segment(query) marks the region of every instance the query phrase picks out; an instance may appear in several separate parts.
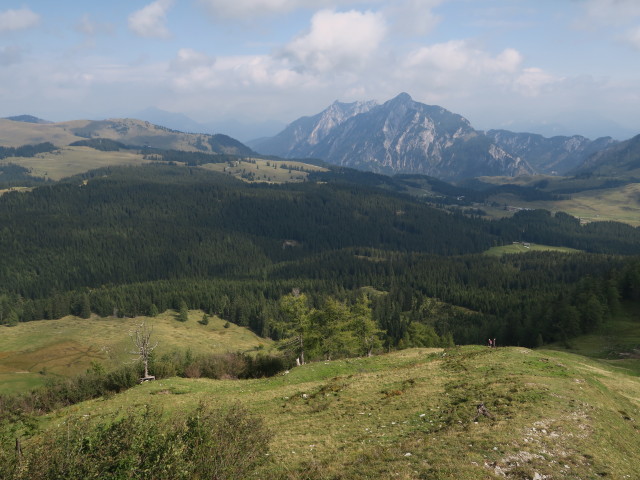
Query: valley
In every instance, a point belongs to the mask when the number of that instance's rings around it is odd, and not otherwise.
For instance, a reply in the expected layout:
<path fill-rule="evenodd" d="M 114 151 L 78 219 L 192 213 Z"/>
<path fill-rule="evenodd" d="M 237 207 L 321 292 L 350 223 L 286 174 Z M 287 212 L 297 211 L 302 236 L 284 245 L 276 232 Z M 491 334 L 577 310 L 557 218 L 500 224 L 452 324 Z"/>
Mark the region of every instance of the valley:
<path fill-rule="evenodd" d="M 486 212 L 491 218 L 500 218 L 511 215 L 519 209 L 540 209 L 565 212 L 585 222 L 610 221 L 626 223 L 635 227 L 640 226 L 640 183 L 631 183 L 620 187 L 608 188 L 578 192 L 567 195 L 567 199 L 544 201 L 526 201 L 516 196 L 508 194 L 491 196 L 487 200 L 490 205 L 485 204 L 477 206 Z M 495 204 L 503 206 L 494 206 L 490 204 Z"/>
<path fill-rule="evenodd" d="M 156 0 L 95 2 L 24 0 L 0 5 L 0 480 L 640 480 L 640 69 L 640 2 L 635 0 L 534 1 L 404 0 Z"/>
<path fill-rule="evenodd" d="M 200 463 L 191 437 L 195 418 L 220 420 L 210 427 L 223 442 L 232 438 L 226 428 L 246 431 L 242 450 L 250 459 L 250 478 L 294 479 L 427 478 L 458 479 L 633 478 L 640 409 L 638 307 L 640 300 L 640 193 L 633 158 L 634 143 L 526 137 L 539 150 L 540 163 L 498 150 L 525 137 L 493 133 L 500 148 L 458 115 L 399 96 L 381 109 L 372 104 L 336 105 L 315 120 L 315 137 L 330 152 L 331 130 L 350 123 L 348 138 L 356 138 L 356 117 L 374 113 L 379 124 L 418 112 L 437 116 L 430 128 L 445 128 L 458 149 L 439 157 L 438 169 L 413 171 L 315 159 L 265 156 L 224 135 L 186 134 L 132 119 L 26 124 L 6 129 L 17 141 L 0 144 L 0 387 L 0 476 L 17 480 L 30 476 L 90 477 L 95 468 L 123 468 L 115 479 L 144 464 L 154 478 L 196 478 L 195 468 L 208 468 L 216 462 Z M 130 335 L 143 322 L 151 327 L 157 347 L 148 360 L 153 381 L 137 385 L 143 370 Z M 175 460 L 148 464 L 138 448 L 120 449 L 119 422 L 142 425 L 131 438 Z M 554 155 L 564 158 L 577 173 L 533 175 L 539 166 L 558 168 Z M 111 437 L 128 460 L 102 465 Z M 358 151 L 371 153 L 372 140 L 360 137 Z M 406 147 L 411 128 L 404 130 L 394 126 Z M 569 156 L 560 153 L 566 145 L 581 145 Z M 499 348 L 486 348 L 487 337 L 497 340 Z M 579 156 L 600 148 L 590 162 Z M 412 155 L 404 167 L 424 162 Z M 478 157 L 489 161 L 476 170 Z M 17 438 L 22 454 L 12 451 Z"/>

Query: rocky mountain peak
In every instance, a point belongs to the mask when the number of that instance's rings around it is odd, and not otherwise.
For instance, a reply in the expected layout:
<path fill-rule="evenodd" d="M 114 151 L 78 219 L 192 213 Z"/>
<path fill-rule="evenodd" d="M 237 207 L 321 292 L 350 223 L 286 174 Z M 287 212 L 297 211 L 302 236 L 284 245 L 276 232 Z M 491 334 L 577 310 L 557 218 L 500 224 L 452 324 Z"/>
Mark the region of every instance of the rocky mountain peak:
<path fill-rule="evenodd" d="M 406 105 L 414 103 L 414 102 L 412 98 L 408 93 L 404 92 L 402 92 L 395 97 L 387 101 L 385 104 L 392 105 Z"/>
<path fill-rule="evenodd" d="M 346 104 L 336 102 L 316 116 L 301 118 L 275 137 L 259 144 L 251 144 L 258 152 L 288 157 L 309 157 L 322 159 L 330 163 L 383 173 L 421 173 L 449 180 L 481 175 L 515 175 L 532 172 L 526 161 L 511 155 L 490 141 L 480 132 L 475 131 L 466 119 L 441 107 L 426 105 L 415 101 L 406 93 L 402 93 L 380 105 L 373 102 L 358 102 Z"/>

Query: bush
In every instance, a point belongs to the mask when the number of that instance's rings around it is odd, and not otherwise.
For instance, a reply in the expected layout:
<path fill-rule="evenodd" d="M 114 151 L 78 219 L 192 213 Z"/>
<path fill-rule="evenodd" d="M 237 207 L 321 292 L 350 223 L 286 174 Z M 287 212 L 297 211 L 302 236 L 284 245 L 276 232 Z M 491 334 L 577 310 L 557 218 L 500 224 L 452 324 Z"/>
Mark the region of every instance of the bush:
<path fill-rule="evenodd" d="M 251 359 L 251 365 L 249 366 L 250 378 L 254 378 L 271 377 L 291 367 L 287 362 L 284 357 L 272 355 L 258 354 L 255 358 Z"/>
<path fill-rule="evenodd" d="M 44 387 L 26 393 L 14 395 L 0 395 L 0 423 L 15 415 L 47 413 L 59 408 L 102 396 L 118 393 L 137 385 L 142 372 L 139 365 L 125 365 L 116 370 L 106 373 L 102 367 L 96 364 L 92 368 L 83 374 L 70 378 L 50 377 Z M 255 357 L 240 353 L 216 354 L 194 357 L 189 350 L 185 352 L 175 352 L 163 355 L 160 359 L 152 359 L 151 370 L 158 379 L 179 376 L 190 378 L 235 379 L 260 378 L 272 376 L 291 367 L 283 357 L 260 353 Z"/>
<path fill-rule="evenodd" d="M 226 353 L 224 354 L 217 354 L 198 357 L 184 367 L 184 376 L 191 378 L 198 378 L 203 377 L 215 379 L 236 379 L 259 378 L 272 376 L 288 368 L 288 364 L 283 357 L 264 354 L 260 354 L 254 357 L 241 353 Z"/>
<path fill-rule="evenodd" d="M 37 414 L 50 412 L 56 409 L 108 394 L 118 393 L 137 385 L 140 374 L 139 367 L 135 365 L 127 365 L 108 373 L 95 368 L 77 376 L 69 378 L 49 377 L 45 386 L 26 393 L 15 395 L 0 395 L 0 421 L 5 417 L 18 414 Z"/>
<path fill-rule="evenodd" d="M 193 376 L 188 373 L 197 371 L 201 377 L 216 379 L 230 379 L 247 378 L 248 363 L 248 357 L 240 353 L 226 353 L 199 357 L 190 365 L 185 368 L 185 376 Z"/>
<path fill-rule="evenodd" d="M 238 406 L 222 409 L 214 409 L 202 403 L 195 411 L 186 416 L 181 416 L 166 420 L 161 411 L 147 408 L 142 411 L 130 411 L 123 416 L 117 414 L 96 425 L 83 417 L 71 418 L 44 434 L 24 442 L 21 457 L 11 449 L 12 439 L 5 435 L 0 441 L 3 448 L 0 454 L 0 478 L 8 480 L 77 478 L 179 480 L 211 478 L 220 480 L 246 478 L 266 459 L 271 435 L 261 420 Z"/>

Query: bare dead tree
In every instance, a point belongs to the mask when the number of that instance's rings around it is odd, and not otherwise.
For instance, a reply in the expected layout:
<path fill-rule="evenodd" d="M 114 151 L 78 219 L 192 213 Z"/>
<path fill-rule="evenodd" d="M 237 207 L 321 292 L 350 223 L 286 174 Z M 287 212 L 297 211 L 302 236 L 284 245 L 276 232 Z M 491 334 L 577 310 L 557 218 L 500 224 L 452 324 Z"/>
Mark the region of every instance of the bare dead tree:
<path fill-rule="evenodd" d="M 144 321 L 137 325 L 135 330 L 130 332 L 130 336 L 135 346 L 135 350 L 132 350 L 130 353 L 137 356 L 142 362 L 144 366 L 144 376 L 140 381 L 154 380 L 155 376 L 150 376 L 148 370 L 148 364 L 151 353 L 157 347 L 158 343 L 152 344 L 151 339 L 153 327 L 149 327 Z"/>

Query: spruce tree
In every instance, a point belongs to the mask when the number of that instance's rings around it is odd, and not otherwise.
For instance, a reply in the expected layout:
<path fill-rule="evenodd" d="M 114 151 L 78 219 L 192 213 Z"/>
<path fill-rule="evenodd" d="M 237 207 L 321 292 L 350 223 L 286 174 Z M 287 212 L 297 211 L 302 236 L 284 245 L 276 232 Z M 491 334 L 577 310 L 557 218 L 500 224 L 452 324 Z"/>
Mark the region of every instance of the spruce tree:
<path fill-rule="evenodd" d="M 183 299 L 180 303 L 179 312 L 177 318 L 178 321 L 184 322 L 188 321 L 189 317 L 189 313 L 187 304 Z"/>

